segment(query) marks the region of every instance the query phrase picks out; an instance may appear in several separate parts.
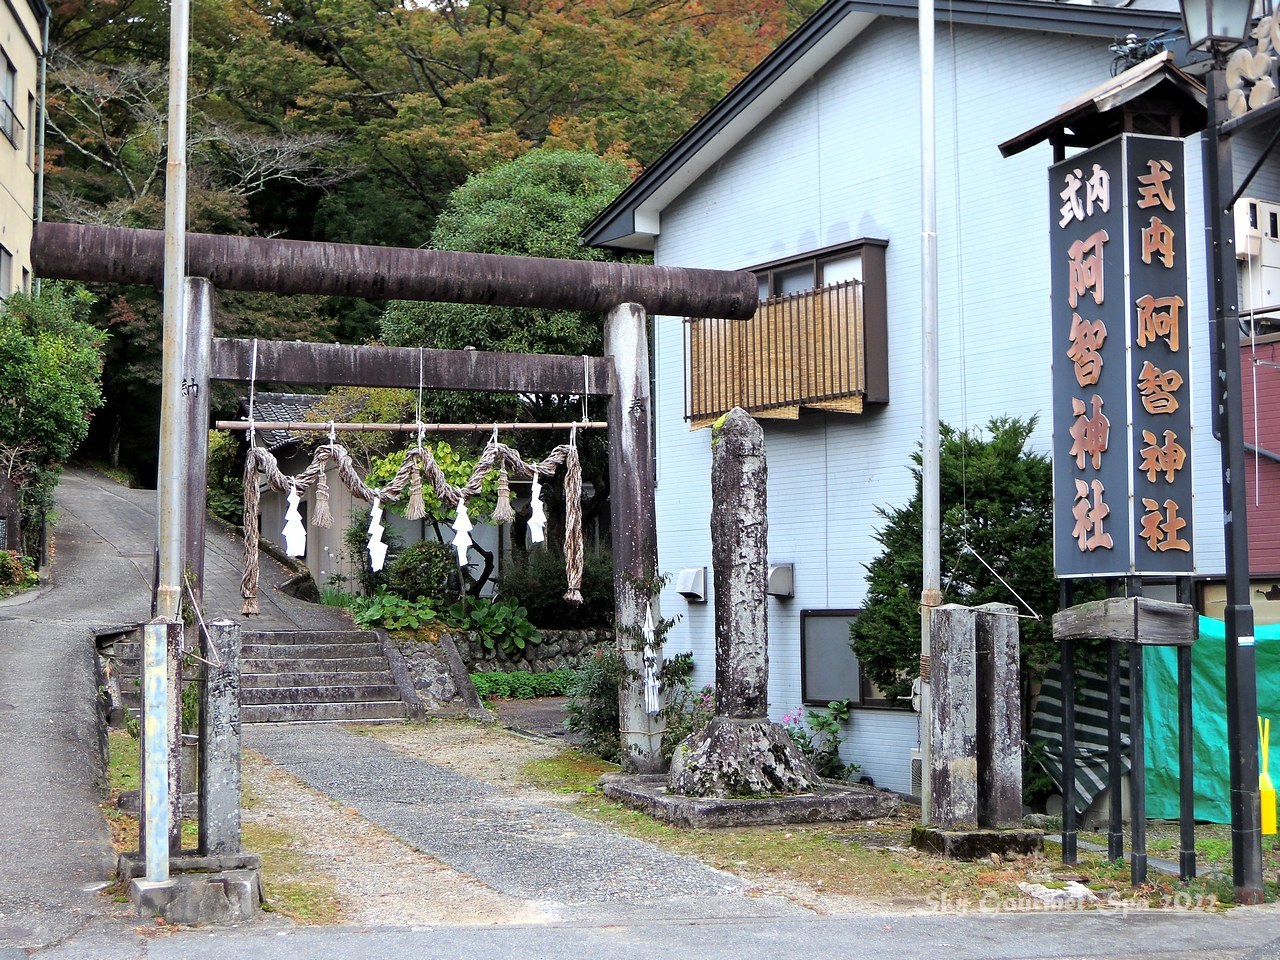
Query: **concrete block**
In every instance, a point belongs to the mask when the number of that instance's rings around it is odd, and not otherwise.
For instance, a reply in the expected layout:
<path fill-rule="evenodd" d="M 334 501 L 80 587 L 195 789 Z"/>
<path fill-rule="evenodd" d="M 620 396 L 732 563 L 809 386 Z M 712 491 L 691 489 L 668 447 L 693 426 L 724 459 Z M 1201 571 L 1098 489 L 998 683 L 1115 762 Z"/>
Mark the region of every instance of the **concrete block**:
<path fill-rule="evenodd" d="M 210 874 L 179 874 L 159 883 L 136 878 L 131 882 L 130 895 L 141 917 L 160 916 L 170 923 L 190 925 L 225 925 L 254 920 L 261 900 L 260 878 L 257 870 L 236 870 Z"/>

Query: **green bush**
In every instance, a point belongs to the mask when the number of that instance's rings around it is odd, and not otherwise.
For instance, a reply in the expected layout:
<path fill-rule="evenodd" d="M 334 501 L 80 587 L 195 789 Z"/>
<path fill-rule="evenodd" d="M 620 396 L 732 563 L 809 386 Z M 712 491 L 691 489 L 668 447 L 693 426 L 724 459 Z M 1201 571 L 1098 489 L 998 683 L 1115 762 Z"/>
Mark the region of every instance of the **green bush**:
<path fill-rule="evenodd" d="M 206 504 L 208 508 L 214 515 L 235 525 L 243 524 L 244 474 L 244 457 L 240 442 L 227 431 L 210 430 L 208 435 Z"/>
<path fill-rule="evenodd" d="M 0 550 L 0 588 L 14 588 L 27 586 L 30 581 L 34 581 L 30 565 L 30 560 L 13 550 Z"/>
<path fill-rule="evenodd" d="M 621 751 L 619 724 L 619 690 L 626 667 L 619 653 L 613 647 L 602 647 L 580 658 L 577 666 L 578 678 L 567 707 L 566 726 L 580 737 L 582 749 L 609 762 L 619 762 Z"/>
<path fill-rule="evenodd" d="M 386 571 L 388 587 L 392 592 L 409 599 L 422 598 L 435 603 L 442 608 L 451 600 L 449 582 L 451 576 L 456 576 L 458 568 L 455 548 L 443 542 L 423 540 L 408 546 L 387 565 Z"/>
<path fill-rule="evenodd" d="M 576 670 L 563 668 L 551 672 L 536 674 L 525 672 L 494 672 L 472 674 L 472 680 L 479 696 L 486 699 L 526 699 L 568 695 L 574 688 L 578 679 Z"/>
<path fill-rule="evenodd" d="M 704 726 L 715 716 L 715 693 L 713 685 L 706 685 L 696 691 L 692 688 L 693 658 L 691 653 L 682 653 L 664 661 L 658 676 L 664 699 L 661 713 L 665 726 L 660 746 L 661 757 L 669 763 L 677 746 L 689 735 Z"/>
<path fill-rule="evenodd" d="M 448 620 L 451 627 L 476 633 L 486 648 L 490 650 L 498 649 L 509 656 L 519 653 L 529 646 L 541 643 L 541 636 L 529 621 L 526 610 L 514 600 L 495 600 L 467 597 L 448 608 Z"/>
<path fill-rule="evenodd" d="M 436 620 L 439 615 L 429 602 L 421 599 L 409 600 L 389 592 L 383 587 L 379 587 L 371 597 L 356 597 L 349 607 L 356 625 L 366 629 L 380 626 L 390 630 L 419 629 Z"/>
<path fill-rule="evenodd" d="M 783 716 L 781 723 L 801 751 L 813 764 L 820 776 L 830 780 L 848 780 L 861 769 L 857 763 L 845 763 L 840 756 L 840 747 L 843 742 L 840 725 L 849 719 L 852 704 L 849 699 L 830 701 L 826 710 L 810 710 L 802 714 L 800 707 Z"/>
<path fill-rule="evenodd" d="M 353 571 L 353 578 L 364 595 L 372 596 L 380 589 L 385 588 L 387 581 L 387 565 L 380 571 L 372 571 L 368 549 L 369 531 L 372 510 L 366 506 L 357 506 L 351 510 L 348 524 L 343 537 L 345 555 Z M 387 563 L 394 562 L 404 544 L 394 529 L 386 528 L 382 538 L 387 547 Z"/>
<path fill-rule="evenodd" d="M 611 628 L 614 624 L 613 560 L 610 552 L 585 555 L 582 588 L 583 604 L 574 606 L 563 599 L 567 586 L 563 555 L 551 549 L 535 549 L 522 556 L 514 553 L 504 566 L 498 581 L 498 592 L 501 596 L 515 599 L 527 609 L 530 622 L 544 629 L 586 629 Z"/>

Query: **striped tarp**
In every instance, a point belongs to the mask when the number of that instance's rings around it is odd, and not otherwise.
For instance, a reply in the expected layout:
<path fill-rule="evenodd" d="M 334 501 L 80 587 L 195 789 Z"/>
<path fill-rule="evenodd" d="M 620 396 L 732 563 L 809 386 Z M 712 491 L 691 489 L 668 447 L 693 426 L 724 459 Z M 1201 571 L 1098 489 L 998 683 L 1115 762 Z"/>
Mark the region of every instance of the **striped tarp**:
<path fill-rule="evenodd" d="M 1107 723 L 1108 695 L 1106 676 L 1078 669 L 1076 673 L 1076 810 L 1082 813 L 1108 785 L 1107 754 L 1108 727 Z M 1036 705 L 1029 739 L 1036 757 L 1061 792 L 1063 782 L 1061 666 L 1051 667 L 1042 683 Z M 1120 692 L 1123 771 L 1128 773 L 1131 763 L 1129 728 L 1129 686 L 1127 661 L 1122 657 L 1120 665 Z"/>

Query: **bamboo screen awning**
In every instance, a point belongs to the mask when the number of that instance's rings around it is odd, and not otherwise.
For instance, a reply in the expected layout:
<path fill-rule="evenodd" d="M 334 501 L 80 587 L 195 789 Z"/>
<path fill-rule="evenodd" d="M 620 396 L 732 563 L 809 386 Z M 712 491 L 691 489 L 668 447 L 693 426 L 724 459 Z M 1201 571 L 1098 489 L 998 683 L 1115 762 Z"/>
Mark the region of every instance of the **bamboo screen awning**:
<path fill-rule="evenodd" d="M 863 283 L 849 281 L 806 292 L 762 300 L 756 314 L 750 320 L 689 319 L 685 325 L 686 395 L 685 415 L 694 430 L 710 426 L 718 417 L 738 405 L 759 418 L 798 419 L 802 408 L 861 414 L 866 393 L 866 334 L 863 309 Z"/>

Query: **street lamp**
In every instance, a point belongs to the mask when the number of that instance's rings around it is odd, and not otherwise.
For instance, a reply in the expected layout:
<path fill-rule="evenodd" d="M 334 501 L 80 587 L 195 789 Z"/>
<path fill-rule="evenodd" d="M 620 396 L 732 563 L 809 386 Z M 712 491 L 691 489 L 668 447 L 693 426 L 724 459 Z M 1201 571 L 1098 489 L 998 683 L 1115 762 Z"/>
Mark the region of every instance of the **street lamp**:
<path fill-rule="evenodd" d="M 1230 134 L 1222 131 L 1228 119 L 1225 66 L 1228 55 L 1246 42 L 1254 0 L 1179 0 L 1189 46 L 1209 52 L 1212 59 L 1206 85 L 1208 121 L 1204 143 L 1205 221 L 1208 246 L 1207 267 L 1210 301 L 1210 337 L 1214 355 L 1214 422 L 1221 444 L 1226 594 L 1225 620 L 1227 721 L 1231 796 L 1233 883 L 1239 902 L 1256 903 L 1263 899 L 1258 761 L 1255 632 L 1250 593 L 1239 332 L 1233 214 L 1230 205 L 1234 190 Z"/>

